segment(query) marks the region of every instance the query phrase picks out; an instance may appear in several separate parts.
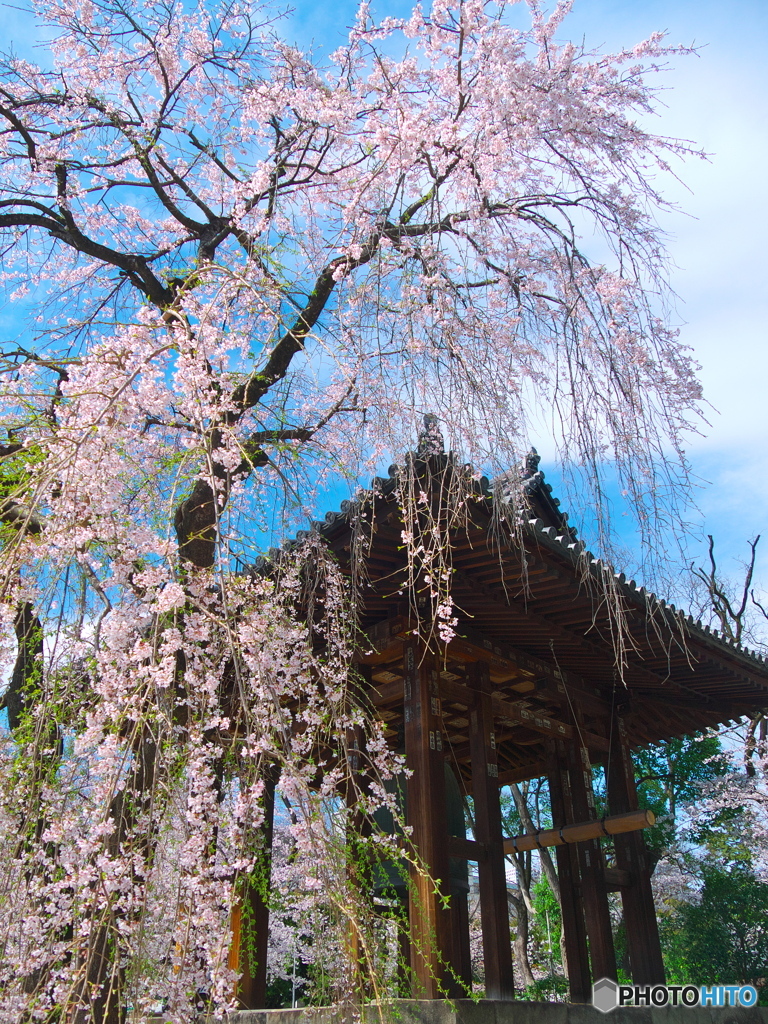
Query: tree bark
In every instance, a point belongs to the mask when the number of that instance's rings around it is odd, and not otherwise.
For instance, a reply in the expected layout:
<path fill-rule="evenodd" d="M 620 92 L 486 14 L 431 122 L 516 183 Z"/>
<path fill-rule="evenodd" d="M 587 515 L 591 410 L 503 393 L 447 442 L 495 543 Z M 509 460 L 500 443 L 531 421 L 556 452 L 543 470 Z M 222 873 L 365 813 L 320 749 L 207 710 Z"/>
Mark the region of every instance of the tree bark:
<path fill-rule="evenodd" d="M 542 870 L 556 898 L 560 904 L 560 890 L 558 876 L 550 853 L 547 848 L 539 848 L 539 856 Z M 525 832 L 532 833 L 538 831 L 534 824 L 526 801 L 517 784 L 511 784 L 510 788 L 512 792 L 513 798 Z"/>
<path fill-rule="evenodd" d="M 528 988 L 534 985 L 535 981 L 532 971 L 528 954 L 529 926 L 529 915 L 524 899 L 508 893 L 508 900 L 512 905 L 516 918 L 516 926 L 513 944 L 513 949 L 515 960 L 516 974 L 521 980 L 523 988 Z"/>

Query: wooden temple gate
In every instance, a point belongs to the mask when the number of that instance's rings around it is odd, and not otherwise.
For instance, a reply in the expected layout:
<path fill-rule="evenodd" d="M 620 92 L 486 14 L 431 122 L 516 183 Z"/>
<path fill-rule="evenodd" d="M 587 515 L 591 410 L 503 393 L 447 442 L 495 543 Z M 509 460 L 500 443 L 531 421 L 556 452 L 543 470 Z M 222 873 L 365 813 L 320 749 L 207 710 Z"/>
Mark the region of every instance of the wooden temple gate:
<path fill-rule="evenodd" d="M 619 889 L 628 926 L 629 955 L 636 982 L 663 982 L 664 974 L 647 862 L 641 833 L 612 831 L 617 822 L 602 824 L 595 811 L 591 763 L 606 763 L 611 816 L 622 816 L 638 807 L 631 758 L 621 715 L 586 686 L 559 683 L 551 666 L 540 665 L 466 629 L 436 656 L 414 639 L 408 621 L 398 617 L 377 627 L 378 653 L 366 657 L 372 703 L 386 716 L 403 716 L 406 760 L 412 774 L 407 781 L 407 809 L 415 844 L 436 878 L 447 880 L 449 857 L 477 862 L 487 998 L 510 999 L 514 994 L 505 855 L 536 843 L 518 843 L 502 834 L 500 787 L 533 777 L 530 767 L 509 768 L 500 759 L 511 740 L 536 750 L 535 774 L 548 776 L 555 835 L 540 836 L 538 844 L 555 846 L 563 910 L 563 923 L 572 1002 L 591 999 L 591 978 L 617 977 L 607 892 Z M 471 982 L 466 904 L 452 895 L 450 910 L 425 879 L 417 879 L 422 887 L 412 894 L 410 912 L 418 934 L 434 936 L 433 944 L 415 942 L 411 957 L 415 992 L 426 998 L 463 994 L 451 977 Z M 448 834 L 444 766 L 447 762 L 473 798 L 475 841 Z M 616 867 L 606 869 L 599 837 L 575 843 L 563 827 L 591 821 L 615 843 Z M 546 714 L 532 701 L 499 696 L 502 686 L 514 696 L 531 693 L 547 700 Z M 589 725 L 576 719 L 571 705 L 590 707 Z M 635 815 L 635 829 L 650 821 L 643 815 Z M 432 960 L 423 958 L 421 945 L 431 950 Z M 452 965 L 448 974 L 440 963 Z"/>
<path fill-rule="evenodd" d="M 451 861 L 477 862 L 487 998 L 512 999 L 514 991 L 505 855 L 524 845 L 554 845 L 561 898 L 564 941 L 571 1002 L 590 1001 L 592 981 L 617 975 L 608 894 L 618 890 L 624 911 L 631 976 L 636 983 L 662 983 L 664 974 L 647 857 L 630 748 L 692 733 L 768 706 L 768 666 L 753 653 L 732 646 L 586 553 L 545 483 L 534 453 L 526 462 L 523 479 L 527 505 L 522 526 L 497 514 L 505 500 L 504 481 L 478 482 L 467 520 L 450 537 L 451 591 L 458 619 L 449 643 L 424 639 L 423 594 L 404 591 L 407 578 L 398 492 L 402 476 L 393 466 L 389 480 L 377 480 L 366 506 L 368 588 L 362 624 L 366 637 L 357 666 L 365 682 L 362 698 L 375 708 L 393 748 L 404 751 L 408 769 L 406 807 L 414 845 L 441 891 L 416 872 L 409 893 L 412 995 L 426 999 L 463 995 L 471 983 L 466 889 L 451 889 Z M 500 787 L 547 776 L 554 829 L 547 835 L 513 839 L 502 834 Z M 469 471 L 435 449 L 414 453 L 411 466 L 439 512 L 452 476 Z M 344 566 L 349 565 L 362 507 L 355 503 L 314 526 Z M 257 897 L 251 917 L 259 931 L 257 964 L 245 971 L 240 993 L 242 1006 L 264 1006 L 267 911 Z M 446 778 L 473 798 L 475 840 L 449 824 Z M 598 817 L 592 785 L 592 767 L 599 764 L 605 769 L 608 817 Z M 614 637 L 620 619 L 628 651 L 621 681 L 617 678 Z M 604 843 L 611 834 L 612 864 L 606 865 Z M 502 550 L 504 529 L 511 543 Z"/>

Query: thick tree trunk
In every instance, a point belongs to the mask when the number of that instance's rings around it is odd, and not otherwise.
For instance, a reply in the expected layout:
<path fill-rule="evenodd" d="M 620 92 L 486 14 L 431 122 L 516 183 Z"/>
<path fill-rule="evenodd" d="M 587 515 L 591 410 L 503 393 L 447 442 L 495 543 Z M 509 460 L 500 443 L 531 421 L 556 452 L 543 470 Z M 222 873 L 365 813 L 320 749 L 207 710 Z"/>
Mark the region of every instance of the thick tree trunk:
<path fill-rule="evenodd" d="M 34 685 L 42 679 L 43 636 L 41 623 L 29 601 L 18 605 L 14 625 L 17 641 L 17 656 L 9 685 L 4 696 L 4 702 L 8 712 L 9 727 L 15 733 L 22 723 L 25 711 L 29 710 L 29 697 Z"/>
<path fill-rule="evenodd" d="M 528 910 L 524 899 L 508 893 L 508 899 L 512 906 L 516 919 L 516 925 L 513 943 L 513 950 L 515 961 L 515 973 L 524 988 L 528 988 L 534 985 L 535 981 L 528 956 L 529 922 Z"/>
<path fill-rule="evenodd" d="M 174 524 L 178 540 L 180 556 L 183 560 L 199 568 L 212 568 L 215 560 L 216 528 L 216 499 L 211 485 L 206 480 L 198 479 L 195 483 L 191 494 L 178 505 L 174 518 Z"/>
<path fill-rule="evenodd" d="M 562 901 L 559 880 L 552 856 L 547 847 L 543 847 L 538 850 L 542 872 L 557 900 L 562 915 Z M 512 783 L 510 787 L 521 822 L 526 833 L 532 833 L 537 831 L 532 819 L 527 803 L 518 785 Z M 564 929 L 561 928 L 559 945 L 560 949 L 560 956 L 563 972 L 567 975 L 567 962 Z"/>
<path fill-rule="evenodd" d="M 550 853 L 547 848 L 543 847 L 538 849 L 542 871 L 559 903 L 560 903 L 560 890 L 558 876 Z M 526 801 L 517 784 L 511 784 L 510 789 L 525 832 L 534 833 L 538 831 L 534 824 Z"/>

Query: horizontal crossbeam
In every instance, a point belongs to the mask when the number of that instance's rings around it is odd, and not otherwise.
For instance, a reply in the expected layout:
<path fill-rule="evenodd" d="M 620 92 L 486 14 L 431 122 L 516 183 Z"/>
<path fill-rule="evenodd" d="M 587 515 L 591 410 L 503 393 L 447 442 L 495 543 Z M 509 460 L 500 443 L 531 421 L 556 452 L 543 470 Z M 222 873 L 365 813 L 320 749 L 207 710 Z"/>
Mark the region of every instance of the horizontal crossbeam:
<path fill-rule="evenodd" d="M 518 835 L 504 840 L 504 851 L 508 854 L 545 847 L 566 845 L 606 836 L 636 831 L 654 825 L 656 820 L 654 813 L 649 810 L 637 810 L 600 819 L 596 819 L 532 833 Z"/>

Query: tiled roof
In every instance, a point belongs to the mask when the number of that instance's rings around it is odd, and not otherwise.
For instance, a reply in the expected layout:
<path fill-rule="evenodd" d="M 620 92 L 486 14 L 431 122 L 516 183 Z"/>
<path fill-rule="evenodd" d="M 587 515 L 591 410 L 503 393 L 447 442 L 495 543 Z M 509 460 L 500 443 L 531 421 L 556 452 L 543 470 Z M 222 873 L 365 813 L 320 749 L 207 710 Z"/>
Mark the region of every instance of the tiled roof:
<path fill-rule="evenodd" d="M 672 629 L 684 628 L 686 635 L 697 637 L 702 643 L 727 651 L 730 656 L 758 668 L 768 682 L 768 666 L 765 656 L 734 641 L 657 596 L 587 550 L 583 541 L 577 539 L 577 531 L 568 524 L 568 514 L 560 511 L 560 503 L 540 470 L 538 453 L 533 448 L 526 458 L 517 487 L 511 486 L 513 470 L 491 480 L 485 476 L 478 477 L 475 486 L 476 496 L 489 504 L 496 500 L 508 504 L 524 492 L 529 506 L 522 522 L 525 532 L 539 544 L 577 569 L 582 569 L 586 563 L 593 578 L 597 581 L 606 574 L 611 574 L 619 591 L 630 604 L 640 608 L 648 615 L 661 616 Z M 392 464 L 387 476 L 374 478 L 369 489 L 360 490 L 356 499 L 342 501 L 339 511 L 328 511 L 322 520 L 312 521 L 310 529 L 300 531 L 279 548 L 272 548 L 255 562 L 253 571 L 266 572 L 279 559 L 281 552 L 295 550 L 313 534 L 329 539 L 346 526 L 350 526 L 361 509 L 372 500 L 391 497 L 401 479 L 402 467 Z M 434 470 L 437 461 L 442 469 L 454 458 L 450 455 L 431 453 L 426 456 Z M 417 467 L 428 465 L 423 452 L 418 450 L 410 454 Z M 473 476 L 473 466 L 465 465 L 460 468 L 469 476 Z"/>

